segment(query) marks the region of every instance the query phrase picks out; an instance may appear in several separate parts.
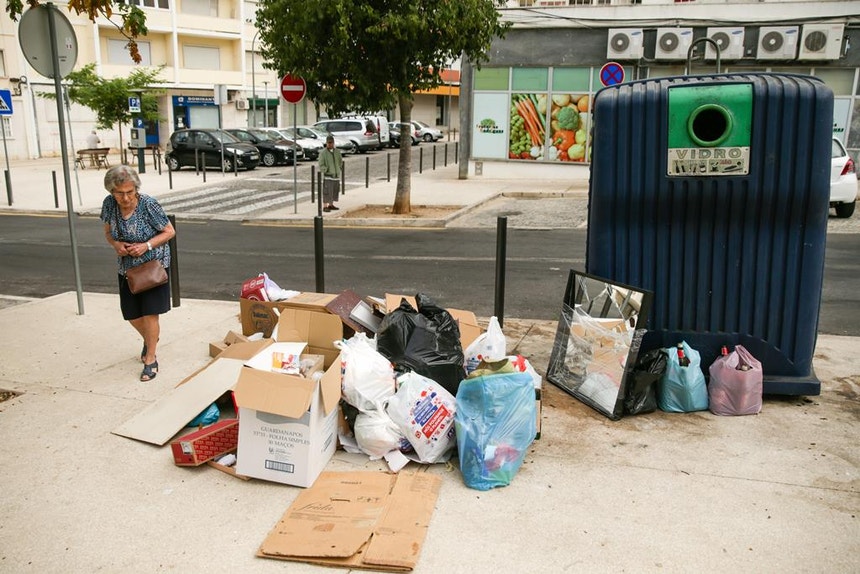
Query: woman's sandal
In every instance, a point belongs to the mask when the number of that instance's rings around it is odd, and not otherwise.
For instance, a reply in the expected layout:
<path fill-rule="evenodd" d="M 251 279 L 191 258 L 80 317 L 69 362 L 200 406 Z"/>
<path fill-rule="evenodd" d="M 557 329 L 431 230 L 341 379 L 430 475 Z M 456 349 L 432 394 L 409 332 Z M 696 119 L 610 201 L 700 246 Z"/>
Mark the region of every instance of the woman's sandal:
<path fill-rule="evenodd" d="M 141 355 L 140 357 L 141 363 L 145 363 L 145 358 L 147 351 L 147 347 L 146 343 L 144 343 L 141 351 Z"/>
<path fill-rule="evenodd" d="M 154 361 L 153 363 L 149 364 L 145 364 L 142 372 L 140 376 L 140 382 L 148 382 L 153 380 L 157 376 L 158 372 L 158 362 Z"/>

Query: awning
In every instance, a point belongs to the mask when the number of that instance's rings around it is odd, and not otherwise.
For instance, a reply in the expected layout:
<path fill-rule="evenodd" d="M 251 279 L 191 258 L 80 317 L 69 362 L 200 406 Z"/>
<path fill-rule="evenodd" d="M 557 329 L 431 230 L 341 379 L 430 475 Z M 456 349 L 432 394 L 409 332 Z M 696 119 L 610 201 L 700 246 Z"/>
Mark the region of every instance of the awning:
<path fill-rule="evenodd" d="M 443 85 L 432 89 L 415 91 L 414 94 L 417 95 L 429 95 L 454 96 L 459 97 L 460 87 L 456 86 Z"/>

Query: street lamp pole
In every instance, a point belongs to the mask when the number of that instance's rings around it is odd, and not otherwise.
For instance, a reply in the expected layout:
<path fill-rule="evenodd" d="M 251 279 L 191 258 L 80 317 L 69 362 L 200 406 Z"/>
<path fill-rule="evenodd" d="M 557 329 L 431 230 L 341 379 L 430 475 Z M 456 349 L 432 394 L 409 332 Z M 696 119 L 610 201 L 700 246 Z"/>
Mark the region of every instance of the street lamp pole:
<path fill-rule="evenodd" d="M 249 127 L 256 127 L 256 98 L 255 67 L 256 69 L 255 60 L 255 43 L 259 33 L 258 29 L 252 38 L 252 108 L 251 119 L 249 119 Z"/>
<path fill-rule="evenodd" d="M 269 81 L 264 81 L 264 100 L 265 110 L 264 123 L 264 127 L 268 128 L 268 85 Z"/>

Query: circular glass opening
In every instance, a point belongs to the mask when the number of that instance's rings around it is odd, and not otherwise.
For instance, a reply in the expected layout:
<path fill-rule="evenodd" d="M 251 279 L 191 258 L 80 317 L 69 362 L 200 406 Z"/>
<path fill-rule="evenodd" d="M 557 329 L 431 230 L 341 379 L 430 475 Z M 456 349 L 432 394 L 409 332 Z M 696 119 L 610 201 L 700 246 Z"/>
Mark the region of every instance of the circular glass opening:
<path fill-rule="evenodd" d="M 714 104 L 706 104 L 694 110 L 691 114 L 688 121 L 688 131 L 693 141 L 700 146 L 713 147 L 723 142 L 729 135 L 732 129 L 732 117 L 724 107 Z"/>

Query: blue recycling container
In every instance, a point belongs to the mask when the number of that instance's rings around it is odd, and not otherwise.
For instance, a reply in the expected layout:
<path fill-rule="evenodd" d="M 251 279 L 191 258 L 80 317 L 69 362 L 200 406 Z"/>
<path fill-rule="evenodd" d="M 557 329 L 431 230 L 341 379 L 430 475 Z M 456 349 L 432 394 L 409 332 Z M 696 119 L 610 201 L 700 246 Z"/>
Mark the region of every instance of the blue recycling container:
<path fill-rule="evenodd" d="M 744 345 L 763 365 L 765 394 L 819 395 L 820 384 L 812 368 L 822 290 L 829 198 L 829 172 L 833 107 L 833 92 L 816 77 L 786 74 L 751 73 L 655 78 L 604 88 L 595 96 L 586 265 L 587 272 L 652 291 L 654 298 L 642 350 L 673 346 L 683 339 L 700 352 L 704 373 L 724 346 Z"/>

